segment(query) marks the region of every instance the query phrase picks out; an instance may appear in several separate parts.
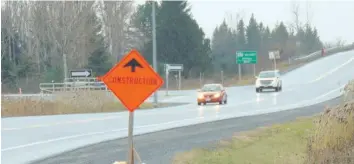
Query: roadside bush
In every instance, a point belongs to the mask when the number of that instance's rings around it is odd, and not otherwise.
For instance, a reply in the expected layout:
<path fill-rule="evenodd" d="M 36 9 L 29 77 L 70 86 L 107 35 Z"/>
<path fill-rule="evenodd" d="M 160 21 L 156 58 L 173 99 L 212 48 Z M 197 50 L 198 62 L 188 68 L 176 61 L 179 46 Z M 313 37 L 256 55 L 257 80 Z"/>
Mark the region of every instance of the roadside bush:
<path fill-rule="evenodd" d="M 330 109 L 326 109 L 326 110 L 315 122 L 315 127 L 313 135 L 309 138 L 307 148 L 307 157 L 306 164 L 354 164 L 354 101 L 353 101 L 348 101 Z"/>

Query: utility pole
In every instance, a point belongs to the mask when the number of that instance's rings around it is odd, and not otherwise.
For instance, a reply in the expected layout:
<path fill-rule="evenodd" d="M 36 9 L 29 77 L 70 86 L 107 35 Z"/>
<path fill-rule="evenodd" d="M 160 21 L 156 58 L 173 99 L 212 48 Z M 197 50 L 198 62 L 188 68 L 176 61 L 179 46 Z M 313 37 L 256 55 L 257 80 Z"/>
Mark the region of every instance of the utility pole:
<path fill-rule="evenodd" d="M 65 83 L 65 79 L 67 78 L 67 59 L 66 54 L 63 54 L 63 62 L 64 76 L 64 81 Z"/>
<path fill-rule="evenodd" d="M 62 6 L 63 4 L 62 9 L 62 14 L 61 12 L 62 16 L 61 14 L 62 20 L 62 38 L 61 51 L 63 55 L 63 67 L 64 77 L 63 81 L 64 83 L 67 77 L 67 60 L 66 56 L 67 57 L 65 53 L 64 52 L 64 38 L 65 40 L 64 31 L 64 23 L 65 25 L 64 21 L 65 15 L 64 17 L 65 1 L 63 1 Z"/>
<path fill-rule="evenodd" d="M 156 31 L 155 27 L 156 29 L 155 10 L 155 1 L 152 1 L 152 37 L 153 37 L 152 39 L 153 43 L 152 41 L 153 49 L 153 67 L 156 73 L 157 72 L 158 72 L 157 62 L 156 47 Z M 158 92 L 157 90 L 154 94 L 154 99 L 153 97 L 154 103 L 157 107 L 158 103 Z"/>

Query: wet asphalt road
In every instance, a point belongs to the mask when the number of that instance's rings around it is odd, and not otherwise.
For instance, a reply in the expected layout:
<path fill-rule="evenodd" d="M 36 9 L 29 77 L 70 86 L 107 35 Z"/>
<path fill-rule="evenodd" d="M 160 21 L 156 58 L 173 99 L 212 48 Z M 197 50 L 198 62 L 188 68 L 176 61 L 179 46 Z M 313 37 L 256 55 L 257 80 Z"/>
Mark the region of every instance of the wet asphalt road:
<path fill-rule="evenodd" d="M 141 159 L 147 164 L 166 164 L 170 163 L 175 153 L 187 151 L 193 148 L 202 148 L 211 147 L 217 143 L 220 139 L 227 139 L 231 137 L 233 133 L 252 129 L 277 123 L 281 123 L 293 120 L 302 116 L 310 116 L 322 112 L 325 106 L 333 106 L 339 104 L 342 98 L 340 97 L 316 105 L 284 111 L 253 116 L 249 116 L 230 119 L 194 125 L 186 127 L 178 128 L 152 133 L 142 135 L 134 137 L 135 147 L 140 155 Z M 54 156 L 38 161 L 33 162 L 33 164 L 110 164 L 117 160 L 120 161 L 124 161 L 127 156 L 127 138 L 111 140 L 88 146 Z"/>

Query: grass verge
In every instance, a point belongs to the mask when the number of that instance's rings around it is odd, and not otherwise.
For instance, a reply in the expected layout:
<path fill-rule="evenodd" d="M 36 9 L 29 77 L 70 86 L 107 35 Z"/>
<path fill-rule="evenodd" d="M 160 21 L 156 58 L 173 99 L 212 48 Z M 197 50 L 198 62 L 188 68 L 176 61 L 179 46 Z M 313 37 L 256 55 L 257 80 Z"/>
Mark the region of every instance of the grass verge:
<path fill-rule="evenodd" d="M 270 127 L 257 129 L 256 131 L 243 132 L 236 135 L 229 140 L 220 141 L 220 144 L 214 149 L 197 149 L 181 154 L 177 154 L 173 161 L 174 164 L 222 164 L 234 163 L 247 164 L 275 164 L 273 163 L 282 164 L 286 163 L 289 164 L 299 164 L 300 161 L 304 161 L 306 154 L 305 155 L 306 145 L 306 137 L 310 134 L 313 127 L 312 118 L 303 118 L 289 123 L 278 125 L 274 125 Z"/>
<path fill-rule="evenodd" d="M 55 94 L 55 100 L 45 100 L 44 98 L 38 99 L 29 98 L 11 99 L 2 98 L 1 106 L 2 110 L 2 117 L 30 116 L 47 115 L 69 114 L 86 113 L 94 113 L 115 112 L 126 111 L 126 108 L 110 93 L 99 91 L 78 91 L 80 92 L 65 93 L 61 93 Z M 145 102 L 140 106 L 138 110 L 145 109 L 150 109 L 154 108 L 154 103 Z M 160 103 L 157 107 L 164 107 L 176 105 L 182 105 L 179 103 Z"/>
<path fill-rule="evenodd" d="M 173 160 L 173 164 L 229 164 L 233 163 L 242 164 L 354 164 L 354 100 L 329 109 L 319 116 L 300 118 L 294 121 L 288 123 L 275 125 L 247 132 L 243 132 L 233 136 L 231 140 L 226 140 L 222 141 L 214 148 L 195 149 L 188 152 L 177 154 Z"/>

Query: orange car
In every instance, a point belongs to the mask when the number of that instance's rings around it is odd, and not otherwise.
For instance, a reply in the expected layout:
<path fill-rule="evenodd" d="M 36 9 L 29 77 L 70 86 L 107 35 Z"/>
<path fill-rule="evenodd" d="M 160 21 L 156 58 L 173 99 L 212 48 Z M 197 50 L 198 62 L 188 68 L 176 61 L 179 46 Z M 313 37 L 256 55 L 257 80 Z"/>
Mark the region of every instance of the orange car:
<path fill-rule="evenodd" d="M 208 103 L 212 103 L 227 104 L 227 95 L 225 90 L 222 84 L 206 84 L 199 90 L 198 91 L 198 96 L 197 101 L 198 105 L 201 105 L 203 103 L 204 105 Z"/>

